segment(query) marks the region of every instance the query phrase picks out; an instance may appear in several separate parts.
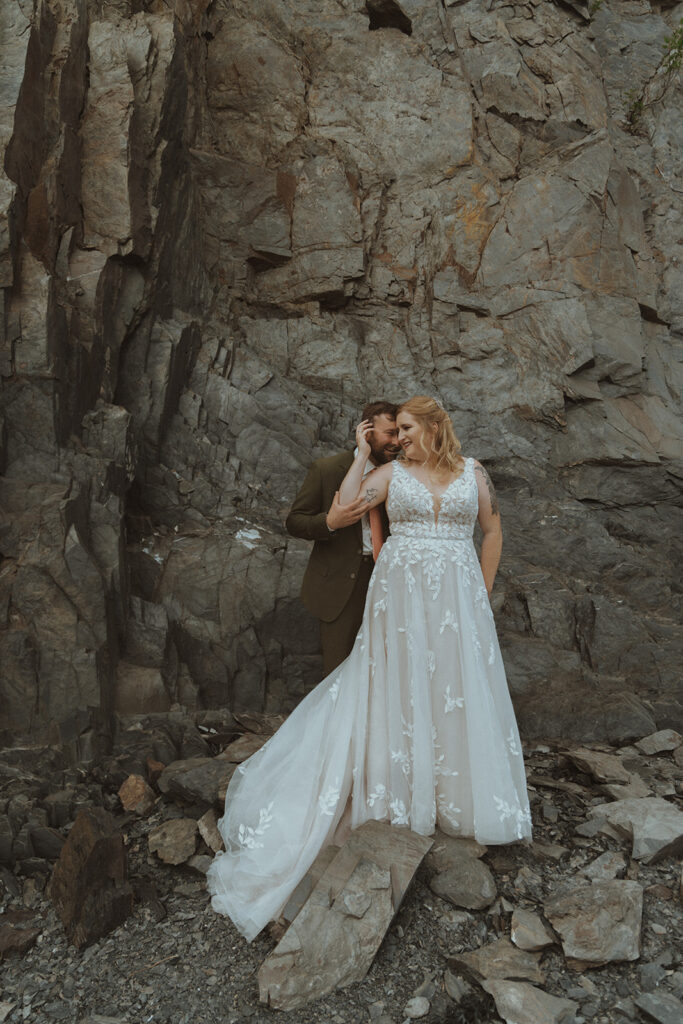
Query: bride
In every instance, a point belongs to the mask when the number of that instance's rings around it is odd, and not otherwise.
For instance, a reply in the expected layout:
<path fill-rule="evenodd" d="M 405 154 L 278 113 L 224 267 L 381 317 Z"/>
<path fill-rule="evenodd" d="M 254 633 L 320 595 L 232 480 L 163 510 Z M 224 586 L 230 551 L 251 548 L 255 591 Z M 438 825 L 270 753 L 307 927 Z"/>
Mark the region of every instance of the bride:
<path fill-rule="evenodd" d="M 474 837 L 483 844 L 500 844 L 529 838 L 531 823 L 520 740 L 489 602 L 502 545 L 498 505 L 488 473 L 474 458 L 463 458 L 448 415 L 434 399 L 418 395 L 401 405 L 397 418 L 402 457 L 363 476 L 370 449 L 366 436 L 372 424 L 365 422 L 357 427 L 357 454 L 341 486 L 340 500 L 346 504 L 362 496 L 370 509 L 385 500 L 392 532 L 380 552 L 370 582 L 362 625 L 349 658 L 307 695 L 272 738 L 236 770 L 228 788 L 224 816 L 218 823 L 227 850 L 216 856 L 206 876 L 214 910 L 229 916 L 249 941 L 279 912 L 322 848 L 332 841 L 343 818 L 353 829 L 370 819 L 385 820 L 427 836 L 438 826 L 450 835 Z M 476 519 L 484 532 L 480 566 L 472 537 Z"/>

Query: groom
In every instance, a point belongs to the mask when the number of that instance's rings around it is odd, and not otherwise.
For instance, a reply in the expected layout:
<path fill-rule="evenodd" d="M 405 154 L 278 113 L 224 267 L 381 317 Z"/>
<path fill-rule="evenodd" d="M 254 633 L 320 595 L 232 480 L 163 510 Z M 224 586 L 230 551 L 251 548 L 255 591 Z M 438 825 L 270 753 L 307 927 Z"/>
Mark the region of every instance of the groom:
<path fill-rule="evenodd" d="M 373 541 L 368 514 L 362 498 L 348 505 L 340 505 L 338 491 L 354 457 L 353 450 L 316 460 L 312 465 L 287 517 L 286 527 L 291 536 L 315 541 L 304 577 L 301 594 L 302 602 L 320 622 L 324 675 L 330 674 L 350 653 L 362 620 L 367 590 L 373 567 Z M 397 405 L 381 400 L 366 404 L 360 419 L 373 421 L 373 428 L 368 437 L 372 449 L 366 472 L 395 458 L 400 451 L 396 423 Z M 388 522 L 383 504 L 380 509 L 384 537 L 388 534 Z"/>

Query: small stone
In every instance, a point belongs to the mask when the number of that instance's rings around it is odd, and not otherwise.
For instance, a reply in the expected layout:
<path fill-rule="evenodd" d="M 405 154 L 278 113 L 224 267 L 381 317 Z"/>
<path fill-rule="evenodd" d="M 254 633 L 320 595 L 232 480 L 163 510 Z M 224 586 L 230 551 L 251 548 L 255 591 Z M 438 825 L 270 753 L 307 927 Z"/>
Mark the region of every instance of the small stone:
<path fill-rule="evenodd" d="M 640 981 L 640 987 L 645 992 L 650 992 L 654 991 L 661 980 L 667 976 L 667 971 L 660 963 L 654 962 L 639 965 L 637 969 Z"/>
<path fill-rule="evenodd" d="M 47 826 L 37 826 L 30 829 L 31 841 L 36 856 L 51 861 L 56 861 L 59 857 L 65 842 L 64 836 L 56 830 Z"/>
<path fill-rule="evenodd" d="M 189 858 L 186 862 L 188 866 L 202 875 L 206 875 L 213 861 L 213 858 L 207 855 L 201 854 L 195 854 Z"/>
<path fill-rule="evenodd" d="M 166 765 L 160 761 L 148 756 L 146 759 L 146 764 L 148 780 L 151 786 L 156 786 L 161 775 Z"/>
<path fill-rule="evenodd" d="M 150 852 L 156 853 L 163 862 L 171 864 L 179 864 L 188 860 L 194 853 L 196 845 L 197 822 L 193 819 L 181 818 L 164 822 L 150 833 L 148 841 Z"/>
<path fill-rule="evenodd" d="M 489 868 L 475 857 L 467 855 L 461 857 L 460 862 L 432 877 L 429 884 L 433 892 L 457 906 L 472 909 L 481 909 L 490 905 L 496 897 L 497 891 L 494 878 Z"/>
<path fill-rule="evenodd" d="M 531 951 L 541 950 L 557 941 L 537 914 L 517 907 L 513 913 L 511 921 L 511 938 L 513 943 L 522 950 Z"/>
<path fill-rule="evenodd" d="M 14 924 L 1 924 L 0 929 L 0 962 L 14 956 L 21 956 L 33 946 L 41 932 L 41 928 L 29 927 L 21 927 Z"/>
<path fill-rule="evenodd" d="M 457 1003 L 473 989 L 464 979 L 447 969 L 444 973 L 444 987 L 449 997 Z"/>
<path fill-rule="evenodd" d="M 531 851 L 534 856 L 540 859 L 558 861 L 562 860 L 571 851 L 567 847 L 557 844 L 548 843 L 532 842 L 531 847 Z"/>
<path fill-rule="evenodd" d="M 658 731 L 647 736 L 636 742 L 635 746 L 644 754 L 651 755 L 674 750 L 683 743 L 683 736 L 679 733 L 672 729 L 667 729 Z"/>
<path fill-rule="evenodd" d="M 584 991 L 586 993 L 593 996 L 597 995 L 599 990 L 592 980 L 584 975 L 583 975 L 578 978 L 578 984 Z"/>
<path fill-rule="evenodd" d="M 545 974 L 539 966 L 540 954 L 524 951 L 515 947 L 507 938 L 503 937 L 475 950 L 454 956 L 448 961 L 449 968 L 462 968 L 466 971 L 475 975 L 477 979 L 486 978 L 523 979 L 543 984 L 545 980 Z"/>
<path fill-rule="evenodd" d="M 606 851 L 581 870 L 581 874 L 593 880 L 606 880 L 623 877 L 626 871 L 626 860 L 623 854 Z"/>
<path fill-rule="evenodd" d="M 418 1019 L 427 1015 L 430 1010 L 430 1004 L 429 1000 L 422 996 L 418 996 L 410 999 L 406 1004 L 403 1010 L 404 1016 L 409 1019 Z"/>
<path fill-rule="evenodd" d="M 619 1000 L 613 1005 L 612 1010 L 619 1014 L 618 1021 L 625 1019 L 631 1021 L 635 1021 L 639 1016 L 637 1008 L 632 998 L 628 996 Z"/>
<path fill-rule="evenodd" d="M 460 865 L 464 857 L 479 859 L 487 852 L 487 847 L 470 838 L 458 838 L 447 835 L 437 830 L 433 846 L 425 858 L 424 862 L 427 869 L 436 873 L 442 872 L 452 867 L 456 867 Z"/>
<path fill-rule="evenodd" d="M 155 806 L 156 795 L 147 782 L 141 775 L 131 774 L 124 782 L 118 790 L 118 795 L 124 810 L 135 813 L 143 817 L 149 815 Z"/>
<path fill-rule="evenodd" d="M 217 826 L 217 817 L 214 809 L 209 809 L 197 822 L 200 835 L 208 847 L 215 853 L 222 851 L 224 848 L 223 840 Z"/>
<path fill-rule="evenodd" d="M 557 808 L 554 804 L 544 801 L 542 805 L 542 813 L 545 820 L 555 824 L 558 819 L 559 813 Z"/>

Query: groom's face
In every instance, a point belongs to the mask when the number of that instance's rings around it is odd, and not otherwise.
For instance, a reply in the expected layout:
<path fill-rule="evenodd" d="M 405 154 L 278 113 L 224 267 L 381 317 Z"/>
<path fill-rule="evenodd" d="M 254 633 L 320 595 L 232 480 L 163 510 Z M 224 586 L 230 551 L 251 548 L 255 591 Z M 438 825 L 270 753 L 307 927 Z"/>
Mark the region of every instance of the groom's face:
<path fill-rule="evenodd" d="M 380 465 L 390 462 L 400 453 L 400 447 L 398 443 L 398 430 L 395 419 L 386 414 L 375 415 L 373 422 L 373 428 L 368 437 L 371 448 L 371 457 L 375 464 Z"/>

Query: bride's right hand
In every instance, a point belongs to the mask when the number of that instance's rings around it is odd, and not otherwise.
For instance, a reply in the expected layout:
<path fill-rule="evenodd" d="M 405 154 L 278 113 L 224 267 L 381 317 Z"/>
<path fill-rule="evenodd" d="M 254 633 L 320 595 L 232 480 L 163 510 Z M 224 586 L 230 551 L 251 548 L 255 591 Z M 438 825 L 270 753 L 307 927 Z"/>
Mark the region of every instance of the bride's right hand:
<path fill-rule="evenodd" d="M 356 442 L 359 454 L 366 458 L 370 456 L 371 448 L 368 437 L 369 432 L 373 429 L 373 420 L 364 420 L 356 427 Z"/>

